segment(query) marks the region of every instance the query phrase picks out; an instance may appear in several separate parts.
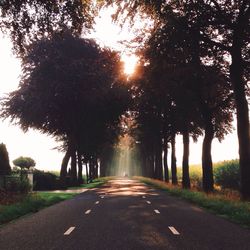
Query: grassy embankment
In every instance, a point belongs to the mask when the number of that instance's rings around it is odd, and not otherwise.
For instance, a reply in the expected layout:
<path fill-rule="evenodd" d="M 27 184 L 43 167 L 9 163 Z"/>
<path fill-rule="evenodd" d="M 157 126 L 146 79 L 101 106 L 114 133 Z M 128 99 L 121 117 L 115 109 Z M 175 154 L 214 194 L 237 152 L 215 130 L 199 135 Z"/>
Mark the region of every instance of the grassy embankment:
<path fill-rule="evenodd" d="M 93 182 L 86 184 L 82 184 L 79 186 L 73 187 L 69 187 L 68 190 L 73 190 L 85 188 L 91 189 L 89 188 L 95 188 L 100 186 L 107 182 L 109 180 L 113 178 L 111 177 L 103 177 L 93 180 Z"/>
<path fill-rule="evenodd" d="M 72 198 L 79 193 L 73 192 L 68 193 L 64 192 L 56 193 L 51 192 L 47 192 L 38 192 L 26 195 L 21 198 L 19 197 L 18 201 L 8 205 L 0 205 L 0 225 L 6 223 L 10 221 L 18 218 L 27 214 L 34 213 L 44 208 L 65 200 Z M 87 184 L 83 184 L 79 187 L 75 187 L 69 188 L 72 190 L 82 188 L 92 188 L 97 187 L 105 183 L 108 179 L 102 178 L 93 181 L 92 183 Z"/>
<path fill-rule="evenodd" d="M 182 189 L 180 184 L 176 186 L 160 181 L 153 179 L 141 177 L 135 177 L 144 183 L 160 189 L 166 191 L 168 194 L 182 198 L 224 218 L 226 218 L 241 225 L 245 227 L 250 228 L 250 202 L 240 200 L 240 196 L 237 191 L 228 189 L 226 190 L 221 189 L 219 186 L 215 186 L 215 193 L 206 194 L 199 189 L 199 184 L 193 183 L 191 190 Z M 190 175 L 193 182 L 201 183 L 201 167 L 197 166 L 190 166 Z M 214 167 L 221 166 L 222 163 L 218 163 Z"/>

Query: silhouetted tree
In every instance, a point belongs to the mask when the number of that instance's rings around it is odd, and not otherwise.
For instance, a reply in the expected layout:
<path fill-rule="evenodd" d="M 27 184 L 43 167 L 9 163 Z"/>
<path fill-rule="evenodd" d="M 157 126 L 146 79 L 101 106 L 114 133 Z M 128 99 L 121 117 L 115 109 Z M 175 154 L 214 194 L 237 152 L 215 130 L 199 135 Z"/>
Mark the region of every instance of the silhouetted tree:
<path fill-rule="evenodd" d="M 10 35 L 16 52 L 21 53 L 25 52 L 25 45 L 29 44 L 34 41 L 43 37 L 47 37 L 54 33 L 55 30 L 62 30 L 66 27 L 76 34 L 81 34 L 83 28 L 89 28 L 93 21 L 93 7 L 90 1 L 80 0 L 68 0 L 58 1 L 60 0 L 50 1 L 36 0 L 32 1 L 26 0 L 8 0 L 6 1 L 1 1 L 0 6 L 0 18 L 1 16 L 0 24 L 1 28 Z"/>
<path fill-rule="evenodd" d="M 6 147 L 6 145 L 2 143 L 0 145 L 0 175 L 9 175 L 11 172 L 11 168 L 9 162 L 9 158 L 8 153 Z"/>
<path fill-rule="evenodd" d="M 197 56 L 203 46 L 207 46 L 206 54 L 203 54 L 204 58 L 219 62 L 229 73 L 234 92 L 237 114 L 237 128 L 239 143 L 239 149 L 241 176 L 241 191 L 243 198 L 250 199 L 250 138 L 248 101 L 246 97 L 247 89 L 247 84 L 249 80 L 249 54 L 250 8 L 250 4 L 248 0 L 227 1 L 207 1 L 203 0 L 199 1 L 172 1 L 158 0 L 160 1 L 130 0 L 125 2 L 114 0 L 107 0 L 106 3 L 111 4 L 116 3 L 118 6 L 118 11 L 115 17 L 118 18 L 119 14 L 126 13 L 133 18 L 138 10 L 149 13 L 158 22 L 159 26 L 165 23 L 173 13 L 178 14 L 186 19 L 188 30 L 192 33 L 193 47 Z M 228 67 L 225 57 L 231 56 L 231 65 Z M 167 25 L 171 25 L 171 22 Z"/>
<path fill-rule="evenodd" d="M 226 27 L 218 23 L 219 17 L 221 22 L 225 22 L 227 18 L 223 19 L 222 15 L 215 16 L 214 11 L 220 10 L 220 14 L 224 11 L 226 15 L 234 13 L 234 19 L 229 22 L 237 22 L 237 8 L 241 6 L 242 20 L 246 21 L 242 28 L 242 38 L 245 42 L 242 46 L 246 48 L 247 41 L 244 40 L 246 36 L 249 23 L 247 16 L 249 13 L 249 5 L 246 1 L 238 2 L 228 1 L 229 5 L 226 9 L 226 3 L 214 1 L 207 3 L 204 1 L 184 1 L 180 2 L 176 1 L 134 1 L 132 0 L 122 4 L 117 1 L 106 1 L 109 3 L 116 2 L 119 6 L 116 18 L 126 9 L 129 16 L 133 18 L 138 10 L 154 15 L 154 19 L 157 24 L 150 40 L 150 46 L 153 47 L 151 54 L 157 58 L 162 57 L 161 63 L 167 62 L 175 65 L 181 77 L 186 79 L 177 81 L 178 83 L 183 82 L 187 84 L 195 100 L 196 109 L 189 109 L 192 111 L 198 110 L 201 116 L 198 120 L 198 125 L 205 129 L 205 136 L 203 146 L 203 170 L 204 176 L 203 185 L 205 190 L 209 191 L 213 190 L 213 181 L 211 151 L 211 142 L 215 135 L 220 138 L 219 134 L 227 133 L 230 129 L 230 124 L 232 120 L 232 104 L 231 100 L 230 87 L 227 80 L 223 80 L 216 68 L 220 67 L 223 72 L 227 71 L 224 57 L 225 53 L 221 53 L 221 49 L 225 50 L 225 43 L 230 44 L 230 37 L 224 34 Z M 185 142 L 183 162 L 183 177 L 184 187 L 189 185 L 184 183 L 188 180 L 188 176 L 184 177 L 188 173 L 187 154 L 188 150 L 187 129 L 187 119 L 184 119 L 183 128 L 179 127 L 178 130 L 184 132 Z M 207 89 L 207 82 L 209 79 L 215 82 L 216 84 L 210 82 L 211 90 L 204 94 Z M 212 39 L 223 34 L 224 39 L 214 42 Z M 188 71 L 186 73 L 180 68 L 188 66 Z M 187 89 L 184 90 L 184 97 L 188 94 Z M 211 107 L 211 98 L 213 99 L 214 107 Z M 244 49 L 245 60 L 247 57 L 246 49 Z M 209 74 L 216 75 L 214 78 L 209 77 Z M 205 67 L 203 66 L 213 65 L 213 68 Z M 222 47 L 217 49 L 221 41 Z M 186 109 L 183 114 L 188 114 Z M 185 106 L 190 108 L 190 105 L 183 105 Z M 195 122 L 192 118 L 190 121 Z M 184 118 L 189 116 L 184 115 Z M 222 100 L 218 101 L 220 97 Z"/>
<path fill-rule="evenodd" d="M 111 130 L 119 121 L 119 117 L 127 108 L 129 98 L 129 94 L 127 86 L 121 83 L 126 80 L 122 75 L 123 66 L 118 55 L 114 52 L 107 49 L 101 49 L 93 40 L 85 39 L 81 39 L 73 35 L 68 31 L 55 33 L 51 39 L 46 38 L 36 42 L 27 48 L 28 53 L 23 59 L 23 73 L 20 86 L 18 90 L 11 93 L 8 98 L 4 101 L 3 116 L 10 117 L 25 130 L 31 127 L 53 136 L 58 137 L 65 143 L 64 147 L 66 151 L 65 157 L 63 158 L 60 176 L 64 183 L 67 173 L 67 166 L 71 157 L 71 180 L 75 185 L 77 182 L 76 157 L 76 151 L 81 155 L 88 160 L 92 159 L 93 155 L 98 153 L 101 146 L 106 139 L 107 130 Z"/>

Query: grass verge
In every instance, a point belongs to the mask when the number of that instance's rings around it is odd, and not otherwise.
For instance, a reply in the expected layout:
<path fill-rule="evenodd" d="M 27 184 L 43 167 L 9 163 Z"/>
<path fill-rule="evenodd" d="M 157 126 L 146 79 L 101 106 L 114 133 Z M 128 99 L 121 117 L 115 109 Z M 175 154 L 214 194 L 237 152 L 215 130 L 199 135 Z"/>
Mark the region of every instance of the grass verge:
<path fill-rule="evenodd" d="M 190 190 L 184 190 L 179 187 L 175 187 L 170 184 L 166 184 L 165 182 L 143 177 L 136 177 L 136 179 L 144 183 L 168 192 L 170 194 L 174 196 L 180 197 L 216 214 L 220 216 L 228 219 L 245 227 L 250 228 L 250 202 L 245 202 L 237 200 L 230 200 L 229 198 L 217 193 L 207 194 L 203 192 Z"/>
<path fill-rule="evenodd" d="M 102 185 L 108 181 L 108 178 L 99 178 L 94 180 L 90 183 L 86 184 L 81 184 L 80 186 L 72 187 L 67 188 L 67 190 L 75 190 L 84 188 L 88 188 L 89 189 L 98 187 Z"/>
<path fill-rule="evenodd" d="M 79 193 L 73 192 L 67 192 L 68 191 L 62 192 L 57 193 L 53 192 L 42 192 L 30 194 L 26 196 L 21 200 L 15 203 L 8 205 L 0 205 L 0 225 L 11 221 L 25 215 L 30 213 L 34 213 L 44 208 L 65 200 L 72 198 Z M 100 178 L 95 180 L 91 183 L 87 184 L 82 184 L 81 186 L 68 188 L 68 190 L 75 190 L 83 188 L 87 188 L 89 189 L 98 187 L 102 185 L 107 182 L 111 178 L 106 177 L 104 178 Z"/>
<path fill-rule="evenodd" d="M 54 204 L 71 198 L 75 196 L 77 194 L 75 193 L 59 193 L 41 192 L 43 193 L 38 193 L 30 194 L 23 198 L 23 200 L 17 203 L 16 203 L 9 205 L 0 205 L 0 225 L 8 222 L 30 213 L 34 213 L 40 210 L 45 207 L 47 207 Z"/>

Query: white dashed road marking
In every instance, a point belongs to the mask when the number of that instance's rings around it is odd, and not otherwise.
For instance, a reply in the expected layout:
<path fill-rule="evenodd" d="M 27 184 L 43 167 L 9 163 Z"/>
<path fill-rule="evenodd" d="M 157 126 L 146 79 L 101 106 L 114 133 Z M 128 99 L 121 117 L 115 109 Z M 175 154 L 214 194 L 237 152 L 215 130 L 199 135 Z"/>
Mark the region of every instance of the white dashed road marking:
<path fill-rule="evenodd" d="M 71 227 L 63 234 L 66 235 L 70 235 L 71 233 L 75 228 L 76 227 Z"/>
<path fill-rule="evenodd" d="M 154 211 L 156 214 L 160 214 L 159 210 L 155 209 Z"/>
<path fill-rule="evenodd" d="M 174 227 L 170 226 L 167 228 L 169 228 L 171 232 L 175 235 L 180 235 L 180 234 Z"/>
<path fill-rule="evenodd" d="M 151 202 L 149 201 L 145 201 L 149 204 L 151 204 Z"/>
<path fill-rule="evenodd" d="M 147 197 L 143 196 L 141 197 L 144 199 Z"/>
<path fill-rule="evenodd" d="M 96 201 L 95 204 L 99 204 L 99 201 Z"/>
<path fill-rule="evenodd" d="M 88 214 L 92 211 L 90 210 L 88 210 L 84 213 L 87 214 Z"/>
<path fill-rule="evenodd" d="M 102 199 L 105 197 L 103 196 L 99 197 Z"/>

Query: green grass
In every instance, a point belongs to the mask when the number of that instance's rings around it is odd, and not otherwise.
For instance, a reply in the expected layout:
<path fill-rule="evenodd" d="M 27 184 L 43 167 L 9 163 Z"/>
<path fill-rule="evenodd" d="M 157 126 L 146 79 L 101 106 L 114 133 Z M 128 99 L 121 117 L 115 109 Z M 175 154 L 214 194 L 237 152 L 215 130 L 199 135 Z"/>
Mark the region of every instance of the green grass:
<path fill-rule="evenodd" d="M 207 194 L 203 192 L 196 191 L 190 190 L 184 190 L 179 187 L 175 187 L 169 184 L 164 183 L 164 182 L 142 177 L 137 177 L 137 179 L 147 184 L 155 187 L 165 191 L 171 195 L 175 196 L 180 197 L 188 201 L 214 213 L 228 219 L 241 225 L 245 227 L 250 228 L 250 202 L 245 202 L 233 199 L 231 200 L 227 197 L 217 193 L 211 194 Z"/>
<path fill-rule="evenodd" d="M 214 168 L 222 167 L 223 166 L 229 166 L 233 164 L 236 165 L 240 166 L 239 165 L 239 160 L 237 159 L 233 159 L 231 160 L 227 160 L 218 162 L 214 164 Z"/>
<path fill-rule="evenodd" d="M 71 198 L 78 194 L 76 193 L 63 193 L 65 192 L 59 193 L 48 192 L 50 191 L 46 192 L 41 192 L 27 195 L 21 202 L 16 203 L 9 205 L 0 205 L 0 225 L 8 222 L 30 213 L 34 213 L 42 209 L 43 208 L 50 206 L 54 204 Z M 68 188 L 70 190 L 74 190 L 82 188 L 89 188 L 87 189 L 98 187 L 102 185 L 107 182 L 110 178 L 108 177 L 104 177 L 106 178 L 100 178 L 95 180 L 91 183 L 87 184 L 82 184 L 81 186 Z"/>
<path fill-rule="evenodd" d="M 108 181 L 110 179 L 112 179 L 112 177 L 101 177 L 103 178 L 99 178 L 94 180 L 90 183 L 86 184 L 82 184 L 79 186 L 72 187 L 66 188 L 69 190 L 75 190 L 83 188 L 87 188 L 89 189 L 98 187 L 102 185 Z"/>
<path fill-rule="evenodd" d="M 195 175 L 200 177 L 201 179 L 202 175 L 202 168 L 201 164 L 194 164 L 189 166 L 189 171 L 190 175 Z M 235 159 L 233 160 L 227 160 L 214 163 L 213 164 L 213 169 L 215 169 L 219 167 L 225 166 L 233 164 L 238 164 L 239 166 L 239 160 Z M 177 168 L 178 176 L 181 180 L 182 174 L 182 167 L 180 166 Z"/>
<path fill-rule="evenodd" d="M 42 209 L 43 208 L 54 204 L 71 198 L 75 196 L 77 194 L 75 193 L 60 193 L 40 192 L 42 193 L 37 193 L 28 195 L 20 202 L 9 205 L 0 205 L 0 224 L 3 224 L 20 217 L 30 213 L 34 213 Z"/>
<path fill-rule="evenodd" d="M 230 172 L 230 167 L 233 165 L 239 168 L 239 162 L 238 158 L 233 160 L 228 160 L 217 162 L 213 164 L 214 176 L 214 180 L 216 185 L 222 187 L 223 189 L 222 182 L 228 185 L 223 185 L 227 187 L 225 188 L 230 188 L 234 190 L 238 189 L 234 187 L 238 185 L 231 185 L 230 181 L 231 182 L 239 182 L 239 178 L 237 181 L 235 178 L 235 174 L 234 176 L 231 170 Z M 202 168 L 201 164 L 197 164 L 195 165 L 191 165 L 189 166 L 189 170 L 190 180 L 193 186 L 199 189 L 203 188 L 202 187 Z M 177 170 L 177 176 L 179 181 L 181 181 L 182 177 L 182 167 L 178 167 Z M 228 174 L 223 176 L 218 173 L 221 173 L 220 169 L 225 169 Z"/>

